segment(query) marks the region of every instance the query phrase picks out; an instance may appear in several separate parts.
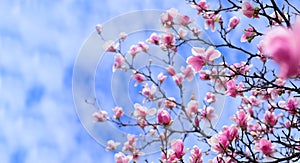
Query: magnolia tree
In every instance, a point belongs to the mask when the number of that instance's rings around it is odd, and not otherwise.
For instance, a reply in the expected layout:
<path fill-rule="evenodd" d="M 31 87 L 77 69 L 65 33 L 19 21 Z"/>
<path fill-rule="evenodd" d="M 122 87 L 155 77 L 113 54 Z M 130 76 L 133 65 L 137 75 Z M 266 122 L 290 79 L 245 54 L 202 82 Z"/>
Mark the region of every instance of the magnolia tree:
<path fill-rule="evenodd" d="M 119 142 L 112 139 L 107 142 L 106 150 L 117 150 L 114 158 L 117 163 L 122 163 L 144 161 L 148 162 L 147 157 L 140 158 L 146 154 L 145 149 L 154 145 L 161 154 L 156 160 L 164 163 L 187 162 L 193 163 L 210 162 L 222 163 L 227 162 L 296 162 L 300 160 L 300 103 L 299 99 L 300 89 L 298 84 L 300 75 L 300 21 L 297 21 L 297 17 L 300 13 L 296 5 L 300 2 L 283 0 L 279 3 L 274 0 L 266 1 L 254 0 L 250 2 L 235 0 L 220 1 L 217 6 L 212 6 L 204 0 L 198 2 L 194 0 L 188 0 L 187 4 L 198 13 L 194 19 L 173 8 L 162 14 L 160 19 L 165 32 L 153 33 L 146 40 L 142 40 L 126 49 L 122 46 L 127 38 L 127 33 L 121 33 L 118 41 L 107 41 L 103 48 L 115 58 L 112 70 L 130 73 L 135 86 L 143 100 L 131 106 L 125 106 L 133 109 L 129 117 L 124 118 L 124 108 L 117 106 L 113 109 L 114 115 L 108 115 L 107 108 L 103 108 L 92 115 L 99 124 L 108 121 L 114 123 L 121 128 L 129 128 L 137 127 L 143 132 L 139 135 L 128 134 L 125 142 Z M 232 124 L 228 126 L 216 127 L 215 120 L 219 118 L 216 113 L 220 106 L 215 104 L 225 96 L 238 103 L 236 108 L 224 108 L 235 112 L 227 119 Z M 206 81 L 210 89 L 202 99 L 198 99 L 192 89 L 187 89 L 195 79 Z M 196 19 L 204 23 L 204 28 L 213 35 L 217 43 L 212 43 L 201 36 L 204 32 L 194 24 Z M 176 57 L 180 48 L 189 48 L 184 63 L 178 67 Z M 140 69 L 136 65 L 140 56 L 151 56 L 144 69 Z M 101 34 L 106 29 L 97 24 L 96 29 L 101 39 L 106 40 Z M 240 55 L 240 61 L 236 63 L 231 63 L 230 55 Z M 179 94 L 175 97 L 170 97 L 166 90 L 172 84 L 172 91 Z M 164 68 L 154 71 L 154 62 L 161 62 Z M 153 48 L 161 51 L 158 55 L 151 53 Z M 247 25 L 245 29 L 240 28 L 241 24 Z M 140 146 L 138 141 L 144 142 Z M 247 23 L 256 21 L 260 23 Z"/>

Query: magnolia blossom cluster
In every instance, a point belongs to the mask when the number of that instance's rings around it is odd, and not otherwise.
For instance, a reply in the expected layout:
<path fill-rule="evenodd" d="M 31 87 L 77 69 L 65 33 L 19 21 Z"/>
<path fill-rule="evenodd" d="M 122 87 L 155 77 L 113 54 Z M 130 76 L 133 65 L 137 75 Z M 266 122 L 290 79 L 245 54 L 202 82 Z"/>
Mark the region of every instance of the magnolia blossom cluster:
<path fill-rule="evenodd" d="M 201 38 L 202 31 L 194 24 L 196 20 L 185 14 L 180 14 L 176 8 L 169 9 L 161 15 L 160 20 L 165 32 L 159 33 L 152 33 L 146 40 L 140 41 L 124 50 L 121 45 L 127 39 L 127 34 L 122 31 L 117 42 L 107 41 L 103 48 L 108 52 L 114 54 L 113 72 L 121 70 L 128 72 L 132 72 L 131 77 L 143 100 L 131 106 L 125 106 L 132 109 L 131 115 L 125 115 L 122 107 L 117 106 L 113 108 L 111 117 L 104 109 L 92 114 L 96 122 L 110 122 L 115 123 L 120 127 L 138 127 L 143 133 L 138 137 L 128 134 L 126 141 L 120 142 L 113 140 L 108 140 L 106 150 L 118 151 L 115 155 L 115 162 L 119 163 L 138 162 L 146 154 L 142 151 L 156 141 L 160 144 L 159 149 L 161 153 L 159 160 L 164 163 L 172 163 L 183 162 L 196 163 L 209 162 L 214 163 L 259 162 L 267 161 L 276 162 L 290 160 L 299 161 L 300 149 L 299 136 L 300 100 L 299 96 L 300 56 L 300 37 L 300 22 L 295 19 L 294 24 L 288 11 L 283 8 L 284 12 L 272 1 L 266 5 L 259 1 L 235 3 L 228 1 L 230 6 L 224 7 L 221 3 L 219 8 L 214 9 L 206 0 L 188 1 L 204 22 L 204 28 L 220 35 L 221 44 L 213 44 Z M 228 126 L 222 126 L 219 131 L 213 123 L 218 117 L 217 112 L 221 108 L 216 104 L 219 100 L 217 95 L 223 95 L 238 102 L 224 108 L 225 112 L 232 115 L 228 119 L 232 124 Z M 212 89 L 204 94 L 204 99 L 198 99 L 193 92 L 188 99 L 183 97 L 187 87 L 194 79 L 198 79 L 202 82 L 208 82 Z M 179 69 L 174 60 L 174 56 L 178 54 L 178 47 L 193 41 L 199 41 L 203 46 L 194 46 L 190 48 L 184 64 Z M 152 56 L 150 48 L 159 48 L 162 52 L 162 58 L 155 56 L 148 62 L 146 71 L 142 71 L 134 65 L 134 60 L 140 55 Z M 265 17 L 268 21 L 266 33 L 262 33 L 255 25 L 247 24 L 247 29 L 239 29 L 244 20 L 251 19 L 257 20 Z M 223 48 L 230 48 L 249 57 L 244 60 L 233 63 L 226 57 L 234 54 L 228 54 Z M 153 58 L 164 64 L 163 71 L 156 73 L 151 72 Z M 164 88 L 172 81 L 175 86 L 172 90 L 180 95 L 172 97 Z M 235 45 L 229 36 L 231 33 L 238 34 L 240 45 Z M 254 41 L 261 42 L 254 46 L 255 52 L 242 46 L 249 45 Z M 270 66 L 272 60 L 280 67 L 280 73 Z M 96 31 L 100 36 L 104 29 L 101 25 L 96 25 Z M 198 139 L 192 145 L 188 143 L 192 135 Z M 234 13 L 229 18 L 221 15 L 226 12 Z M 173 139 L 172 134 L 178 134 L 183 136 Z M 145 146 L 139 146 L 138 141 L 144 141 Z M 206 155 L 214 156 L 211 160 L 205 159 Z M 269 8 L 275 9 L 273 13 L 269 14 Z M 287 2 L 291 9 L 295 9 Z M 294 11 L 300 15 L 299 10 Z M 207 124 L 206 129 L 202 124 Z M 118 148 L 122 144 L 122 149 Z"/>

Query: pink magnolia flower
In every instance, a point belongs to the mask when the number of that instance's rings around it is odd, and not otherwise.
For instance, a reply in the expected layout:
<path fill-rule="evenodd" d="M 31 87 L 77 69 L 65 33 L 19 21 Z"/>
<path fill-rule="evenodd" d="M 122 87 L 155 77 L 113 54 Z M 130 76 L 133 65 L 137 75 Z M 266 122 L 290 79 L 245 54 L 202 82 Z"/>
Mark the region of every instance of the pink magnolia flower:
<path fill-rule="evenodd" d="M 232 16 L 234 17 L 230 18 L 228 26 L 229 31 L 230 29 L 234 29 L 240 22 L 240 18 L 236 17 L 238 16 Z"/>
<path fill-rule="evenodd" d="M 186 62 L 193 67 L 193 69 L 197 72 L 199 72 L 206 63 L 211 62 L 220 57 L 221 55 L 221 53 L 217 50 L 213 49 L 215 48 L 211 46 L 206 50 L 204 48 L 194 47 L 192 48 L 192 52 L 193 56 L 188 57 Z"/>
<path fill-rule="evenodd" d="M 114 41 L 110 40 L 111 41 L 107 41 L 102 45 L 104 46 L 102 46 L 105 51 L 108 52 L 116 52 L 117 48 L 119 47 L 119 43 L 116 43 L 115 45 Z"/>
<path fill-rule="evenodd" d="M 248 125 L 248 123 L 251 119 L 251 118 L 247 113 L 246 115 L 245 111 L 238 111 L 233 118 L 233 119 L 237 124 L 239 126 L 243 129 L 246 129 Z"/>
<path fill-rule="evenodd" d="M 103 26 L 99 24 L 98 23 L 95 27 L 98 34 L 100 35 L 101 34 L 103 30 Z"/>
<path fill-rule="evenodd" d="M 170 28 L 174 23 L 174 19 L 178 14 L 178 10 L 174 8 L 170 8 L 172 9 L 167 10 L 167 12 L 162 14 L 161 17 L 161 22 L 165 27 Z"/>
<path fill-rule="evenodd" d="M 228 95 L 232 97 L 236 97 L 238 94 L 242 94 L 238 91 L 242 91 L 243 85 L 244 84 L 240 83 L 237 85 L 235 80 L 233 79 L 229 81 L 226 83 L 227 92 L 226 90 L 226 95 Z"/>
<path fill-rule="evenodd" d="M 134 135 L 128 134 L 127 137 L 127 141 L 124 143 L 122 151 L 126 151 L 124 152 L 129 151 L 133 151 L 135 150 L 136 142 L 136 137 Z"/>
<path fill-rule="evenodd" d="M 127 52 L 133 56 L 131 57 L 135 57 L 140 51 L 141 53 L 141 48 L 140 47 L 136 45 L 133 45 L 129 48 L 131 49 Z"/>
<path fill-rule="evenodd" d="M 207 107 L 203 109 L 202 109 L 201 113 L 201 117 L 206 120 L 210 121 L 215 118 L 217 118 L 217 116 L 218 115 L 214 114 L 214 108 L 210 106 Z"/>
<path fill-rule="evenodd" d="M 271 142 L 271 141 L 265 138 L 262 138 L 256 142 L 255 145 L 255 150 L 259 152 L 261 152 L 266 155 L 270 155 L 274 153 L 275 152 L 274 147 L 275 147 Z"/>
<path fill-rule="evenodd" d="M 132 75 L 132 78 L 137 81 L 136 82 L 134 85 L 135 86 L 136 86 L 140 83 L 145 81 L 145 76 L 139 73 L 136 73 Z"/>
<path fill-rule="evenodd" d="M 215 23 L 217 19 L 216 15 L 215 14 L 211 12 L 212 13 L 205 13 L 203 16 L 203 17 L 205 20 L 204 28 L 207 30 L 207 28 L 208 30 L 210 26 L 211 27 L 211 31 L 214 32 L 215 30 Z"/>
<path fill-rule="evenodd" d="M 286 103 L 286 108 L 287 108 L 289 113 L 291 114 L 295 114 L 297 111 L 299 105 L 299 101 L 294 97 L 292 97 L 288 99 Z"/>
<path fill-rule="evenodd" d="M 246 1 L 242 3 L 242 12 L 246 17 L 251 18 L 254 16 L 254 8 L 252 4 Z"/>
<path fill-rule="evenodd" d="M 158 112 L 157 117 L 159 125 L 160 124 L 166 126 L 170 125 L 172 123 L 172 119 L 168 111 L 167 111 L 163 109 L 159 109 Z"/>
<path fill-rule="evenodd" d="M 175 42 L 175 39 L 173 34 L 171 33 L 167 34 L 163 34 L 161 40 L 164 47 L 169 48 L 173 47 Z"/>
<path fill-rule="evenodd" d="M 254 29 L 252 27 L 248 27 L 250 28 L 244 30 L 244 34 L 242 36 L 240 40 L 242 42 L 247 42 L 245 41 L 251 42 L 252 38 L 253 39 L 255 35 Z"/>
<path fill-rule="evenodd" d="M 189 159 L 189 163 L 202 163 L 202 150 L 200 149 L 195 145 L 194 144 L 192 151 L 191 149 L 191 153 Z"/>
<path fill-rule="evenodd" d="M 143 52 L 147 53 L 149 49 L 149 45 L 145 44 L 147 43 L 142 42 L 138 42 L 138 45 Z"/>
<path fill-rule="evenodd" d="M 144 154 L 144 153 L 136 149 L 135 150 L 131 152 L 132 158 L 132 160 L 135 160 L 133 161 L 138 162 L 140 158 L 140 156 L 143 156 Z"/>
<path fill-rule="evenodd" d="M 147 43 L 152 44 L 159 45 L 160 43 L 160 36 L 155 33 L 152 33 L 149 39 L 146 40 Z"/>
<path fill-rule="evenodd" d="M 265 122 L 271 126 L 272 127 L 274 127 L 276 124 L 278 120 L 278 118 L 279 117 L 275 116 L 274 112 L 267 111 L 266 113 L 265 111 L 264 118 Z"/>
<path fill-rule="evenodd" d="M 145 119 L 146 116 L 149 115 L 154 115 L 156 111 L 156 109 L 154 108 L 149 109 L 144 106 L 141 105 L 137 103 L 135 103 L 134 106 L 135 109 L 133 113 L 135 117 Z"/>
<path fill-rule="evenodd" d="M 191 100 L 187 105 L 187 106 L 186 110 L 188 115 L 191 116 L 192 116 L 198 113 L 199 108 L 199 104 L 198 101 L 194 100 Z"/>
<path fill-rule="evenodd" d="M 102 110 L 94 113 L 93 114 L 92 116 L 96 119 L 96 122 L 103 122 L 109 119 L 108 118 L 107 116 L 108 114 L 106 111 Z"/>
<path fill-rule="evenodd" d="M 202 80 L 210 80 L 210 76 L 211 72 L 210 70 L 201 70 L 199 74 L 199 78 Z"/>
<path fill-rule="evenodd" d="M 183 39 L 187 36 L 188 32 L 187 30 L 180 28 L 178 31 L 178 32 L 180 39 Z"/>
<path fill-rule="evenodd" d="M 207 92 L 205 98 L 205 99 L 208 103 L 212 103 L 216 101 L 216 97 L 214 93 L 210 92 Z"/>
<path fill-rule="evenodd" d="M 178 159 L 183 158 L 181 157 L 185 154 L 184 151 L 184 144 L 182 140 L 181 139 L 177 139 L 176 141 L 171 144 L 171 147 L 175 154 L 175 155 Z"/>
<path fill-rule="evenodd" d="M 176 156 L 174 151 L 172 150 L 168 150 L 167 153 L 167 157 L 164 152 L 163 154 L 162 152 L 161 156 L 161 160 L 164 162 L 162 163 L 177 163 L 179 160 Z"/>
<path fill-rule="evenodd" d="M 142 94 L 143 95 L 148 99 L 146 100 L 153 100 L 154 99 L 154 95 L 156 91 L 156 86 L 154 84 L 151 86 L 151 90 L 149 87 L 147 82 L 146 84 L 143 85 Z"/>
<path fill-rule="evenodd" d="M 124 112 L 122 108 L 120 107 L 116 107 L 113 109 L 114 115 L 114 116 L 116 119 L 120 119 L 124 114 Z"/>
<path fill-rule="evenodd" d="M 158 74 L 157 78 L 160 83 L 161 84 L 166 80 L 167 76 L 165 76 L 162 72 Z"/>
<path fill-rule="evenodd" d="M 115 163 L 130 163 L 128 162 L 132 159 L 131 158 L 130 156 L 125 156 L 124 153 L 120 152 L 119 152 L 114 155 L 115 161 Z"/>
<path fill-rule="evenodd" d="M 119 53 L 113 58 L 115 59 L 114 64 L 112 69 L 114 73 L 116 70 L 117 69 L 122 68 L 120 69 L 125 69 L 124 62 L 125 64 L 125 60 L 123 56 Z"/>
<path fill-rule="evenodd" d="M 222 130 L 221 134 L 226 137 L 227 137 L 228 141 L 230 141 L 230 142 L 234 140 L 239 137 L 238 128 L 236 126 L 232 125 L 230 127 L 226 126 L 223 127 Z"/>
<path fill-rule="evenodd" d="M 229 67 L 233 70 L 230 70 L 230 75 L 239 74 L 245 75 L 250 71 L 251 65 L 247 65 L 246 62 L 242 62 L 238 63 L 235 63 Z"/>
<path fill-rule="evenodd" d="M 164 107 L 170 109 L 170 110 L 174 108 L 175 106 L 176 108 L 176 103 L 173 101 L 176 101 L 175 98 L 171 97 L 167 99 L 166 98 L 164 105 Z"/>
<path fill-rule="evenodd" d="M 204 10 L 207 10 L 209 8 L 209 4 L 206 3 L 206 0 L 201 0 L 196 4 L 197 5 L 193 4 L 190 6 L 194 8 L 199 11 L 197 12 L 200 13 Z"/>
<path fill-rule="evenodd" d="M 119 35 L 119 39 L 123 41 L 128 37 L 128 33 L 127 35 L 125 32 L 121 32 Z"/>
<path fill-rule="evenodd" d="M 194 76 L 194 72 L 191 66 L 189 64 L 186 68 L 182 67 L 181 66 L 181 70 L 184 74 L 184 77 L 189 81 L 191 81 L 192 80 Z"/>
<path fill-rule="evenodd" d="M 176 71 L 174 67 L 170 65 L 171 66 L 168 66 L 167 70 L 166 68 L 167 73 L 171 76 L 175 76 L 176 75 Z"/>
<path fill-rule="evenodd" d="M 211 146 L 211 150 L 216 153 L 223 153 L 229 145 L 229 142 L 227 137 L 223 135 L 217 134 L 216 134 L 213 136 L 209 139 L 208 138 L 208 142 Z"/>
<path fill-rule="evenodd" d="M 114 142 L 113 140 L 109 140 L 107 143 L 106 151 L 115 150 L 118 148 L 116 147 L 120 145 L 120 143 L 118 142 Z"/>
<path fill-rule="evenodd" d="M 297 25 L 293 26 L 293 30 L 289 30 L 285 28 L 281 27 L 274 28 L 266 34 L 264 39 L 263 42 L 263 53 L 267 56 L 269 57 L 277 63 L 280 67 L 280 72 L 279 77 L 283 79 L 285 79 L 291 76 L 298 75 L 300 71 L 300 46 L 299 48 L 300 39 L 296 37 L 294 37 L 300 35 L 300 30 L 296 30 L 300 28 L 300 23 L 296 23 L 296 24 Z"/>
<path fill-rule="evenodd" d="M 177 17 L 178 21 L 179 24 L 183 26 L 187 26 L 193 22 L 192 18 L 191 20 L 190 17 L 187 15 L 183 15 L 179 14 Z"/>
<path fill-rule="evenodd" d="M 192 27 L 191 30 L 192 31 L 194 36 L 197 37 L 199 36 L 202 31 L 198 28 L 194 27 Z"/>
<path fill-rule="evenodd" d="M 176 74 L 174 77 L 173 75 L 173 79 L 178 86 L 181 86 L 184 80 L 184 77 L 182 73 L 180 73 Z"/>

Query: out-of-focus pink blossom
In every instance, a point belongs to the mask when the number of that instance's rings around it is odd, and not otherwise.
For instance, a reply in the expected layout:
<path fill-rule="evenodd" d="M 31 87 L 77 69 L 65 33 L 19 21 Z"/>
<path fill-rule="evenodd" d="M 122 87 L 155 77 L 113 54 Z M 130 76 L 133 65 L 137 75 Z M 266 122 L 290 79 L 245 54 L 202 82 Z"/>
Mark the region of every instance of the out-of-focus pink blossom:
<path fill-rule="evenodd" d="M 135 73 L 137 74 L 133 74 L 132 77 L 135 81 L 136 79 L 136 83 L 133 85 L 136 86 L 140 83 L 145 81 L 145 76 L 139 73 Z"/>
<path fill-rule="evenodd" d="M 172 119 L 168 111 L 167 111 L 163 109 L 159 109 L 157 115 L 157 119 L 159 124 L 166 126 L 170 125 L 172 123 Z"/>
<path fill-rule="evenodd" d="M 146 119 L 144 118 L 148 115 L 154 115 L 156 111 L 156 109 L 154 108 L 149 109 L 144 106 L 141 105 L 137 103 L 135 103 L 134 106 L 135 109 L 133 113 L 135 117 L 136 116 L 138 118 Z"/>
<path fill-rule="evenodd" d="M 199 107 L 199 102 L 195 100 L 191 100 L 187 105 L 187 106 L 186 110 L 188 115 L 191 116 L 196 115 L 198 113 Z"/>
<path fill-rule="evenodd" d="M 266 155 L 270 155 L 274 153 L 275 152 L 274 147 L 274 146 L 271 142 L 271 141 L 265 138 L 262 138 L 256 142 L 255 145 L 255 150 L 261 152 Z"/>
<path fill-rule="evenodd" d="M 242 3 L 242 12 L 246 17 L 251 18 L 254 16 L 254 11 L 255 13 L 253 5 L 249 2 L 246 1 Z"/>
<path fill-rule="evenodd" d="M 106 111 L 102 110 L 94 113 L 93 114 L 92 116 L 96 119 L 96 122 L 103 122 L 109 119 L 108 118 L 107 116 L 108 114 Z"/>
<path fill-rule="evenodd" d="M 214 49 L 214 47 L 210 46 L 206 51 L 205 48 L 193 47 L 192 50 L 192 54 L 194 55 L 187 58 L 187 63 L 192 66 L 195 71 L 198 72 L 199 72 L 206 63 L 211 62 L 220 57 L 221 55 L 221 53 L 217 50 Z"/>
<path fill-rule="evenodd" d="M 251 42 L 254 37 L 256 33 L 255 33 L 253 28 L 252 27 L 248 27 L 250 28 L 244 30 L 244 34 L 242 36 L 240 40 L 242 42 L 247 42 L 245 41 Z"/>
<path fill-rule="evenodd" d="M 171 147 L 175 154 L 178 159 L 183 158 L 181 157 L 185 154 L 184 151 L 184 144 L 182 140 L 180 139 L 178 139 L 174 141 L 171 145 Z"/>
<path fill-rule="evenodd" d="M 115 163 L 130 163 L 128 162 L 132 159 L 131 158 L 130 156 L 125 156 L 124 153 L 120 152 L 119 152 L 114 155 L 115 161 Z"/>
<path fill-rule="evenodd" d="M 294 36 L 296 36 L 300 35 L 300 22 L 297 22 L 293 27 L 293 29 L 291 30 L 281 27 L 274 28 L 267 33 L 263 41 L 263 51 L 264 55 L 266 55 L 276 62 L 280 67 L 280 72 L 279 77 L 283 79 L 285 79 L 292 76 L 297 75 L 300 73 L 300 39 Z"/>
<path fill-rule="evenodd" d="M 202 150 L 200 149 L 195 145 L 194 144 L 192 151 L 191 149 L 191 153 L 189 159 L 189 163 L 202 163 Z"/>
<path fill-rule="evenodd" d="M 116 150 L 118 145 L 120 145 L 120 143 L 118 142 L 114 142 L 113 140 L 109 140 L 107 143 L 106 151 L 115 150 Z"/>
<path fill-rule="evenodd" d="M 171 66 L 168 66 L 167 70 L 166 68 L 167 73 L 171 76 L 175 76 L 176 75 L 176 71 L 174 67 L 170 65 Z"/>
<path fill-rule="evenodd" d="M 179 160 L 176 156 L 174 151 L 172 150 L 168 150 L 167 153 L 167 157 L 164 152 L 163 154 L 162 152 L 161 156 L 161 160 L 164 162 L 162 163 L 178 163 Z"/>
<path fill-rule="evenodd" d="M 122 108 L 120 107 L 116 107 L 113 109 L 114 115 L 114 116 L 116 119 L 120 119 L 124 114 L 124 112 Z"/>
<path fill-rule="evenodd" d="M 236 17 L 238 16 L 232 16 L 234 17 L 230 18 L 228 26 L 228 29 L 234 29 L 240 22 L 240 18 Z"/>
<path fill-rule="evenodd" d="M 238 91 L 241 91 L 243 87 L 243 85 L 244 84 L 240 83 L 237 85 L 235 80 L 233 79 L 229 81 L 226 83 L 226 90 L 227 88 L 226 95 L 232 96 L 230 97 L 235 97 L 239 94 L 242 94 Z"/>

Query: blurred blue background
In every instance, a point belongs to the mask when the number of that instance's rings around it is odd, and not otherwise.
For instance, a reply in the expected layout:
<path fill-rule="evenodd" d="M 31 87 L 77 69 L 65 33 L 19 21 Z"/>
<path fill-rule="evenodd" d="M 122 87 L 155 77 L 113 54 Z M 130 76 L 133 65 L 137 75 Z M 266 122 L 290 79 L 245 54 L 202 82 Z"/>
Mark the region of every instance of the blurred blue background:
<path fill-rule="evenodd" d="M 130 11 L 148 9 L 168 9 L 172 7 L 178 8 L 183 12 L 190 9 L 183 0 L 142 0 L 101 0 L 64 0 L 60 1 L 46 0 L 0 0 L 0 7 L 0 163 L 32 163 L 41 162 L 45 163 L 68 162 L 112 162 L 113 154 L 105 152 L 104 148 L 93 140 L 81 125 L 74 107 L 72 95 L 72 75 L 73 65 L 81 46 L 92 31 L 97 23 L 103 23 L 116 16 Z"/>

